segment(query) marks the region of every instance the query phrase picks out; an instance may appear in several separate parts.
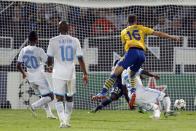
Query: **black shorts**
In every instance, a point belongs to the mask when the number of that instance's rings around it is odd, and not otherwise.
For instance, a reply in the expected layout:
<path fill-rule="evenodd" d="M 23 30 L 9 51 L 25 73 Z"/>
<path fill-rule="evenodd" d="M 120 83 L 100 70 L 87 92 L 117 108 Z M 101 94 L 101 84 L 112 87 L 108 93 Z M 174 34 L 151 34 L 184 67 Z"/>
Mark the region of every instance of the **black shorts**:
<path fill-rule="evenodd" d="M 123 95 L 123 91 L 122 88 L 117 87 L 119 86 L 114 86 L 111 91 L 111 96 L 113 94 L 117 96 L 117 98 L 119 98 Z"/>

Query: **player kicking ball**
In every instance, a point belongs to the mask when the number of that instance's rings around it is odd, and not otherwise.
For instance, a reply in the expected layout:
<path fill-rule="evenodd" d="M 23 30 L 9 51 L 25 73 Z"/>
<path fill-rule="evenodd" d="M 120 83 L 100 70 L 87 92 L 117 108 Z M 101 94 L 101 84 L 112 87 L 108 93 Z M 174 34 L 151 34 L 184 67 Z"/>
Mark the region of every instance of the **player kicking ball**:
<path fill-rule="evenodd" d="M 138 71 L 145 61 L 145 50 L 146 52 L 145 38 L 146 36 L 151 35 L 157 36 L 163 38 L 167 38 L 167 39 L 179 41 L 179 38 L 174 36 L 168 35 L 167 33 L 155 31 L 153 29 L 146 27 L 142 25 L 138 25 L 137 22 L 137 16 L 133 15 L 129 15 L 128 18 L 128 24 L 129 24 L 126 28 L 121 31 L 121 39 L 122 43 L 124 46 L 125 52 L 126 52 L 123 58 L 123 59 L 120 60 L 114 70 L 111 74 L 109 78 L 106 80 L 103 86 L 102 91 L 96 96 L 102 96 L 106 95 L 107 90 L 111 88 L 114 84 L 117 78 L 122 74 L 123 70 L 128 69 L 126 68 L 130 67 L 131 79 L 130 78 L 132 86 L 133 87 L 135 87 L 135 73 Z"/>
<path fill-rule="evenodd" d="M 48 62 L 48 66 L 52 68 L 53 60 L 54 58 L 54 63 L 52 73 L 53 83 L 54 89 L 54 93 L 56 96 L 57 101 L 55 105 L 60 122 L 60 128 L 66 128 L 71 126 L 70 124 L 70 120 L 73 108 L 73 104 L 74 104 L 73 100 L 73 96 L 76 92 L 75 81 L 75 69 L 74 58 L 77 57 L 81 68 L 83 72 L 83 78 L 84 84 L 87 84 L 88 78 L 88 76 L 86 70 L 80 43 L 78 39 L 67 34 L 69 29 L 69 24 L 65 21 L 61 21 L 59 24 L 59 29 L 60 35 L 57 36 L 50 39 L 48 48 L 47 53 L 49 57 Z"/>
<path fill-rule="evenodd" d="M 103 99 L 100 105 L 99 105 L 93 110 L 90 112 L 94 113 L 100 110 L 104 107 L 111 103 L 113 101 L 117 100 L 123 95 L 124 95 L 127 102 L 128 102 L 129 104 L 132 99 L 132 97 L 130 97 L 130 100 L 128 95 L 127 86 L 128 85 L 124 83 L 129 83 L 129 77 L 127 71 L 127 70 L 123 72 L 123 74 L 119 76 L 115 83 L 112 89 L 110 97 L 108 98 L 105 96 L 98 96 L 96 95 L 92 97 L 92 100 L 96 100 Z M 145 75 L 151 77 L 155 77 L 153 78 L 159 79 L 159 76 L 158 76 L 147 71 L 141 69 L 141 70 L 138 71 L 137 75 L 141 75 L 139 74 Z M 120 60 L 116 60 L 114 63 L 114 66 L 112 68 L 113 70 L 114 68 L 119 61 Z M 133 91 L 134 88 L 130 89 L 129 87 L 128 89 L 132 91 L 133 93 L 134 89 Z M 128 105 L 131 106 L 128 108 L 133 109 L 133 106 Z M 129 84 L 128 86 L 130 86 Z M 122 76 L 122 79 L 121 77 Z"/>
<path fill-rule="evenodd" d="M 36 46 L 38 39 L 37 33 L 34 31 L 33 31 L 29 33 L 28 40 L 29 45 L 21 49 L 21 50 L 18 57 L 17 64 L 17 68 L 22 74 L 23 79 L 27 79 L 29 81 L 30 85 L 33 89 L 35 91 L 36 95 L 40 96 L 40 99 L 32 104 L 31 103 L 30 108 L 35 117 L 36 116 L 35 109 L 37 108 L 44 107 L 45 110 L 48 118 L 52 118 L 56 119 L 56 118 L 53 114 L 48 103 L 49 103 L 54 99 L 53 94 L 50 90 L 49 88 L 49 84 L 44 74 L 44 64 L 47 60 L 48 57 L 47 56 L 43 49 Z M 23 64 L 26 68 L 27 72 L 26 73 L 22 66 Z"/>
<path fill-rule="evenodd" d="M 161 114 L 160 107 L 161 107 L 161 103 L 163 103 L 164 115 L 167 117 L 168 116 L 175 116 L 176 114 L 175 112 L 171 111 L 171 102 L 170 97 L 165 94 L 165 93 L 155 89 L 153 89 L 146 87 L 146 88 L 144 87 L 140 78 L 140 76 L 142 73 L 143 75 L 145 71 L 142 69 L 141 69 L 136 73 L 136 91 L 133 91 L 135 88 L 131 87 L 130 80 L 130 70 L 128 67 L 128 69 L 123 71 L 122 76 L 122 84 L 126 86 L 129 93 L 128 94 L 131 101 L 133 98 L 132 96 L 133 92 L 135 92 L 136 96 L 136 98 L 134 98 L 135 104 L 144 109 L 148 111 L 149 110 L 153 110 L 153 115 L 150 117 L 157 119 L 159 119 Z M 159 79 L 159 77 L 155 75 L 153 76 L 157 79 Z M 153 74 L 149 75 L 147 76 L 152 76 Z"/>

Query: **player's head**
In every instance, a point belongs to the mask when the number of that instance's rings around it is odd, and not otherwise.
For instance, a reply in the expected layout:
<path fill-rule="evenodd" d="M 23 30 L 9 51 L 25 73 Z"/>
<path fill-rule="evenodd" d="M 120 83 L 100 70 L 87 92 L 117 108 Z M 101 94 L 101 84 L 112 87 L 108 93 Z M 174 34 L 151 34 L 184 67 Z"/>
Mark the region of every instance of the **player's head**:
<path fill-rule="evenodd" d="M 38 37 L 36 31 L 31 31 L 29 34 L 28 39 L 30 44 L 36 44 L 38 40 Z"/>
<path fill-rule="evenodd" d="M 128 16 L 128 21 L 129 25 L 136 24 L 137 22 L 137 16 L 132 14 Z"/>
<path fill-rule="evenodd" d="M 59 23 L 59 27 L 58 28 L 60 33 L 62 34 L 66 34 L 68 32 L 69 28 L 69 26 L 67 22 L 65 21 L 60 21 Z"/>

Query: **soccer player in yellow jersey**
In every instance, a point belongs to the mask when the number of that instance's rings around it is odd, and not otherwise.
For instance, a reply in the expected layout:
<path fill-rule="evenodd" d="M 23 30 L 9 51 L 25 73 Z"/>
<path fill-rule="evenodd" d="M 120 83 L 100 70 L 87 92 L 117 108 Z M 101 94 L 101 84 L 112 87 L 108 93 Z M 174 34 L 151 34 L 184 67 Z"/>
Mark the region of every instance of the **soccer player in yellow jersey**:
<path fill-rule="evenodd" d="M 124 57 L 120 60 L 115 68 L 111 74 L 110 78 L 106 80 L 101 92 L 102 93 L 97 94 L 97 96 L 105 96 L 107 93 L 108 89 L 112 87 L 115 82 L 117 78 L 123 71 L 123 70 L 128 68 L 129 66 L 131 70 L 130 75 L 131 73 L 131 83 L 132 87 L 135 87 L 135 82 L 134 80 L 135 74 L 140 68 L 144 62 L 145 60 L 145 54 L 146 46 L 144 40 L 146 35 L 154 35 L 163 38 L 167 38 L 173 40 L 179 41 L 179 37 L 177 37 L 169 35 L 166 33 L 155 31 L 153 29 L 146 27 L 142 25 L 138 25 L 137 22 L 137 17 L 134 15 L 129 15 L 128 18 L 128 24 L 129 24 L 126 28 L 122 30 L 121 35 L 121 40 L 124 46 L 125 52 L 125 53 Z"/>

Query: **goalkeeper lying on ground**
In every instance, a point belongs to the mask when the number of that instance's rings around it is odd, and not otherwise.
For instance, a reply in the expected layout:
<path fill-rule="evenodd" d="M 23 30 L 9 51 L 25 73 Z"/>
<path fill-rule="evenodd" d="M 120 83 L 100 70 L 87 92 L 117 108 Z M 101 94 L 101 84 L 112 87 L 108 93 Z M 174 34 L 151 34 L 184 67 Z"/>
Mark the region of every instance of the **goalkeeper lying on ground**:
<path fill-rule="evenodd" d="M 126 85 L 128 91 L 128 95 L 130 99 L 130 100 L 143 109 L 148 110 L 153 110 L 153 118 L 160 118 L 161 111 L 160 113 L 160 111 L 161 107 L 165 110 L 162 111 L 166 112 L 163 114 L 166 116 L 172 116 L 177 114 L 171 110 L 170 108 L 171 106 L 171 102 L 170 97 L 165 94 L 165 93 L 155 89 L 147 88 L 149 87 L 144 87 L 140 78 L 140 75 L 144 75 L 145 74 L 149 76 L 154 77 L 157 79 L 159 79 L 160 78 L 156 75 L 154 75 L 142 69 L 138 69 L 140 70 L 136 73 L 136 88 L 131 87 L 130 80 L 130 70 L 129 67 L 126 71 L 125 69 L 121 75 L 122 77 L 122 85 Z M 136 98 L 132 97 L 133 94 L 136 94 Z M 161 105 L 161 103 L 163 103 L 162 106 Z"/>

